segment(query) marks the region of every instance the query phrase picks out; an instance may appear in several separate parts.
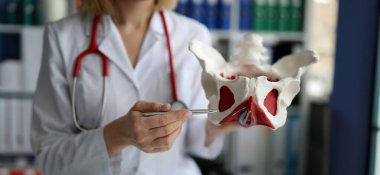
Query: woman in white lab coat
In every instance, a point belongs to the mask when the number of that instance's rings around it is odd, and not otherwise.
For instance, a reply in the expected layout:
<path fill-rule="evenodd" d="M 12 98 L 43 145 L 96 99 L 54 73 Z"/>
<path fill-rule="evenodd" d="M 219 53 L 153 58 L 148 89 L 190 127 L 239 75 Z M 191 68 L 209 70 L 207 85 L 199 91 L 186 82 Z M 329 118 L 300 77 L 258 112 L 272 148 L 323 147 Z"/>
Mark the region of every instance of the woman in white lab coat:
<path fill-rule="evenodd" d="M 196 39 L 210 44 L 210 36 L 206 27 L 190 19 L 167 10 L 176 5 L 176 0 L 83 0 L 84 11 L 45 27 L 43 58 L 33 109 L 32 145 L 35 152 L 37 165 L 44 175 L 64 175 L 89 174 L 93 175 L 124 174 L 194 175 L 201 173 L 189 154 L 204 158 L 214 158 L 221 152 L 224 134 L 234 129 L 235 125 L 219 127 L 213 125 L 203 116 L 192 116 L 188 110 L 181 110 L 151 117 L 143 117 L 142 112 L 169 111 L 172 98 L 172 90 L 170 85 L 168 53 L 163 25 L 158 10 L 164 10 L 172 49 L 178 98 L 186 104 L 188 108 L 207 108 L 207 101 L 200 83 L 201 69 L 198 62 L 186 48 L 191 40 Z M 82 131 L 75 126 L 72 114 L 73 69 L 77 56 L 88 48 L 92 32 L 91 28 L 95 13 L 100 15 L 97 37 L 97 48 L 110 59 L 104 111 L 102 116 L 102 62 L 97 55 L 89 55 L 83 60 L 76 90 L 75 104 L 77 120 L 80 125 L 93 129 Z"/>

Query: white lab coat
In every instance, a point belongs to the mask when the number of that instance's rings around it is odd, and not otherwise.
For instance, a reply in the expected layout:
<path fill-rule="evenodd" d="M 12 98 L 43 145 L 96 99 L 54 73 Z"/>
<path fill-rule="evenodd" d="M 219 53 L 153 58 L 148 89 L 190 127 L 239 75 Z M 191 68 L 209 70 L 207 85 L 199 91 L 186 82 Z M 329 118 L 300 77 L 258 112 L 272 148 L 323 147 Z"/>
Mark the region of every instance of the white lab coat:
<path fill-rule="evenodd" d="M 44 40 L 43 59 L 36 93 L 34 99 L 31 139 L 33 149 L 37 157 L 37 165 L 42 171 L 44 175 L 80 175 L 89 174 L 94 175 L 125 174 L 192 175 L 201 173 L 193 160 L 189 158 L 188 153 L 205 158 L 215 158 L 220 152 L 222 148 L 223 138 L 218 138 L 208 147 L 204 147 L 206 116 L 194 116 L 185 124 L 181 134 L 176 141 L 171 150 L 161 153 L 147 154 L 132 146 L 127 147 L 118 155 L 108 159 L 103 135 L 103 127 L 111 121 L 126 114 L 138 100 L 154 101 L 168 103 L 172 101 L 169 73 L 168 55 L 163 27 L 159 14 L 155 12 L 152 18 L 141 49 L 136 67 L 133 69 L 118 31 L 116 27 L 109 16 L 101 16 L 98 37 L 98 45 L 100 50 L 110 58 L 110 76 L 108 80 L 107 97 L 104 117 L 100 128 L 86 132 L 78 132 L 74 125 L 71 110 L 71 94 L 73 82 L 72 72 L 75 58 L 88 47 L 91 34 L 91 28 L 93 16 L 83 13 L 72 16 L 47 26 L 45 30 Z M 190 40 L 195 39 L 210 43 L 210 36 L 206 27 L 190 19 L 169 11 L 165 12 L 171 39 L 179 99 L 185 102 L 189 108 L 207 108 L 207 101 L 200 83 L 201 71 L 200 65 L 192 54 L 187 50 Z M 95 127 L 99 120 L 101 111 L 102 81 L 102 63 L 98 56 L 92 55 L 86 57 L 82 65 L 80 78 L 77 87 L 76 109 L 79 123 L 88 127 Z"/>

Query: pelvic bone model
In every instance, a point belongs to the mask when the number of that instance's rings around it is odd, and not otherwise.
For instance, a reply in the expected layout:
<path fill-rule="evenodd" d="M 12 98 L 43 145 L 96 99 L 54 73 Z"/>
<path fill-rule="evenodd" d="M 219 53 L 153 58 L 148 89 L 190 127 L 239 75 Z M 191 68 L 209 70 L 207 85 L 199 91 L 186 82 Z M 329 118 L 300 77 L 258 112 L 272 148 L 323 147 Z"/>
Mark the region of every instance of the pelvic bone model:
<path fill-rule="evenodd" d="M 261 37 L 253 34 L 249 34 L 244 36 L 240 49 L 240 53 L 231 58 L 239 63 L 239 65 L 227 63 L 220 53 L 211 47 L 198 41 L 191 41 L 189 49 L 198 59 L 203 69 L 202 76 L 202 84 L 209 102 L 209 109 L 217 109 L 220 113 L 213 113 L 209 114 L 209 120 L 216 125 L 222 125 L 229 122 L 237 122 L 244 127 L 249 127 L 255 125 L 264 125 L 276 129 L 284 125 L 287 117 L 287 108 L 291 103 L 293 99 L 300 90 L 300 78 L 310 64 L 316 63 L 319 59 L 316 53 L 312 51 L 305 51 L 283 57 L 273 65 L 270 65 L 262 63 L 268 58 L 265 54 L 266 50 L 263 46 Z"/>

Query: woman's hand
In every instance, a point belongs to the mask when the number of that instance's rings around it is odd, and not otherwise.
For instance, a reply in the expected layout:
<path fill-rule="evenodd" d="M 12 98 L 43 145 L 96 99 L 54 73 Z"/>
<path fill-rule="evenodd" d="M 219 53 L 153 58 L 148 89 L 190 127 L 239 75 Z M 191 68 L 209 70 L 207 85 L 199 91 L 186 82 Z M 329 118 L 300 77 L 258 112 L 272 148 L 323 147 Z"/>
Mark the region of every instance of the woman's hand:
<path fill-rule="evenodd" d="M 191 112 L 188 110 L 181 110 L 173 112 L 169 112 L 171 107 L 169 104 L 162 105 L 161 103 L 138 101 L 125 116 L 119 118 L 105 126 L 104 131 L 104 137 L 107 147 L 108 154 L 110 157 L 118 153 L 126 147 L 131 145 L 135 146 L 141 150 L 148 153 L 162 152 L 170 149 L 174 142 L 181 132 L 182 124 L 191 116 Z M 166 114 L 147 117 L 143 116 L 143 112 L 166 112 Z"/>
<path fill-rule="evenodd" d="M 241 127 L 238 123 L 227 123 L 220 126 L 217 126 L 212 123 L 208 120 L 206 126 L 206 135 L 205 146 L 209 146 L 216 138 L 222 135 L 226 134 L 235 130 Z"/>

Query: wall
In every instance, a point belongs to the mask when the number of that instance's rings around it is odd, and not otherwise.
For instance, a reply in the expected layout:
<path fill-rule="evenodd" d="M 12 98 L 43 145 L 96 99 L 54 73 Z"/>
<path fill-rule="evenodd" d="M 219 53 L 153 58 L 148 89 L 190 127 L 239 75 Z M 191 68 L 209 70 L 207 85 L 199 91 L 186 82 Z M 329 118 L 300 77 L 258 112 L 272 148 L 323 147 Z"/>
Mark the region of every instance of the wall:
<path fill-rule="evenodd" d="M 329 174 L 334 175 L 361 175 L 368 174 L 369 160 L 370 129 L 372 114 L 372 107 L 374 80 L 374 69 L 376 58 L 377 39 L 379 8 L 379 0 L 368 0 L 364 1 L 358 0 L 341 0 L 339 4 L 336 59 L 335 66 L 335 73 L 333 91 L 331 98 L 331 111 L 332 113 L 331 120 L 330 155 Z"/>

